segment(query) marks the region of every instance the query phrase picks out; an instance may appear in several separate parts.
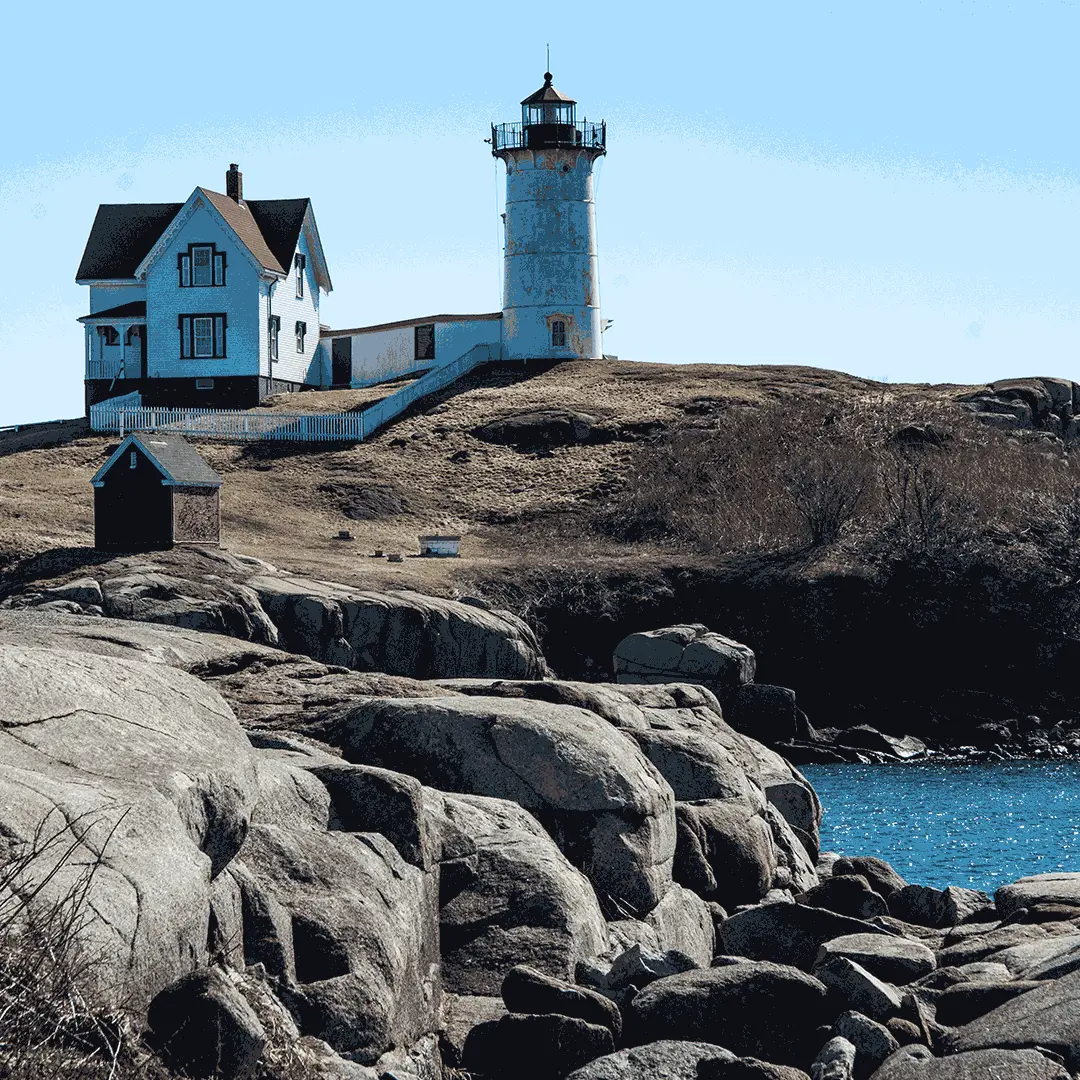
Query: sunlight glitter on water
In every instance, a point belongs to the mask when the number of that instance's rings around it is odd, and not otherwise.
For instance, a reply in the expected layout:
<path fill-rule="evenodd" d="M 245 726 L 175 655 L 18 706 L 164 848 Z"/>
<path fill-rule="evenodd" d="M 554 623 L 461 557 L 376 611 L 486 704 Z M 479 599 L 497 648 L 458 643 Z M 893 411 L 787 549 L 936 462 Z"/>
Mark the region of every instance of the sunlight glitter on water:
<path fill-rule="evenodd" d="M 825 810 L 821 831 L 821 850 L 853 855 L 873 855 L 886 859 L 909 881 L 942 888 L 950 884 L 989 890 L 1026 875 L 1059 871 L 1080 871 L 1080 763 L 1009 762 L 973 765 L 808 765 L 801 769 L 817 790 Z"/>

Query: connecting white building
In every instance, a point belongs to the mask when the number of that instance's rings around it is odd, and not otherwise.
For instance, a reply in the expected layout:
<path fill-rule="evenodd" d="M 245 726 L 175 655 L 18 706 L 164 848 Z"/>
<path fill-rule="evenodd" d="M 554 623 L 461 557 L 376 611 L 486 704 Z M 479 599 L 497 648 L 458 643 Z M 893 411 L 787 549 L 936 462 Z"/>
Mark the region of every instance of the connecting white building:
<path fill-rule="evenodd" d="M 240 169 L 230 165 L 224 194 L 197 187 L 184 203 L 100 205 L 75 279 L 90 288 L 90 314 L 81 318 L 85 331 L 87 405 L 137 391 L 147 405 L 251 408 L 273 393 L 308 389 L 370 385 L 451 363 L 480 346 L 507 361 L 593 359 L 603 356 L 593 176 L 595 163 L 606 151 L 606 124 L 577 119 L 575 102 L 555 89 L 547 72 L 542 87 L 523 101 L 521 121 L 491 127 L 491 150 L 506 166 L 503 309 L 485 314 L 449 314 L 336 330 L 319 324 L 319 300 L 332 286 L 310 199 L 244 200 Z"/>

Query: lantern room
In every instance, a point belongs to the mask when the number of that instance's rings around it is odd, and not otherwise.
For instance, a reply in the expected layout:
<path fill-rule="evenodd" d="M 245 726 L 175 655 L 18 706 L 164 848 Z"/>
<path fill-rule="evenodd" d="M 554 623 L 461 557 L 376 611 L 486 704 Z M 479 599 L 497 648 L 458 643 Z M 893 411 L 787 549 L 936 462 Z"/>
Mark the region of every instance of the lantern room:
<path fill-rule="evenodd" d="M 552 74 L 548 71 L 544 75 L 544 86 L 522 101 L 522 125 L 527 126 L 552 125 L 573 125 L 576 119 L 576 102 L 558 91 L 552 84 Z"/>

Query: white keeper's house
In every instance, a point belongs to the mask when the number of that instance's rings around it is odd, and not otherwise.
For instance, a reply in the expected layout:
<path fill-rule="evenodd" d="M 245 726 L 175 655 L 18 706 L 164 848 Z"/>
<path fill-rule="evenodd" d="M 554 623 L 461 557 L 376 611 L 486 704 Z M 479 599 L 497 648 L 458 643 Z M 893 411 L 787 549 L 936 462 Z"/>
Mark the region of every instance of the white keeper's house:
<path fill-rule="evenodd" d="M 521 122 L 491 126 L 490 152 L 506 166 L 503 309 L 485 314 L 441 315 L 334 330 L 319 324 L 320 297 L 332 286 L 310 199 L 245 200 L 238 166 L 230 165 L 223 194 L 198 186 L 184 203 L 100 205 L 75 280 L 90 289 L 90 313 L 79 320 L 85 327 L 85 406 L 137 392 L 147 406 L 251 408 L 272 394 L 308 389 L 370 385 L 451 363 L 482 347 L 488 356 L 521 361 L 601 358 L 601 335 L 609 323 L 600 316 L 593 172 L 596 161 L 606 153 L 606 125 L 577 119 L 575 102 L 554 88 L 548 72 L 542 87 L 522 102 Z"/>
<path fill-rule="evenodd" d="M 79 319 L 86 326 L 86 405 L 138 389 L 149 404 L 251 407 L 271 393 L 319 384 L 319 298 L 331 283 L 310 200 L 244 200 L 240 170 L 233 164 L 226 175 L 226 195 L 197 187 L 183 204 L 124 204 L 99 206 L 77 275 L 77 283 L 90 286 L 90 314 Z"/>

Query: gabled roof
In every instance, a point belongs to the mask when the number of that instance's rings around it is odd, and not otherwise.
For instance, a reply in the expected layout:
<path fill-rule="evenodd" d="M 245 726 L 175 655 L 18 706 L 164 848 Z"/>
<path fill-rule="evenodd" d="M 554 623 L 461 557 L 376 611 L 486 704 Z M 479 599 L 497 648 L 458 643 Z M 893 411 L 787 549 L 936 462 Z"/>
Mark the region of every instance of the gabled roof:
<path fill-rule="evenodd" d="M 291 263 L 292 249 L 281 262 L 270 247 L 255 218 L 249 201 L 238 203 L 227 195 L 219 193 L 200 187 L 198 191 L 207 198 L 240 240 L 264 269 L 284 275 L 287 273 L 286 267 Z M 295 235 L 299 235 L 299 227 Z"/>
<path fill-rule="evenodd" d="M 117 461 L 133 446 L 137 446 L 160 471 L 166 484 L 178 486 L 222 486 L 222 479 L 184 438 L 178 435 L 153 432 L 133 433 L 121 442 L 117 449 L 91 480 L 94 486 L 102 486 L 105 476 Z"/>
<path fill-rule="evenodd" d="M 113 318 L 117 319 L 129 317 L 146 317 L 146 300 L 140 301 L 134 301 L 121 305 L 96 312 L 80 317 L 77 321 L 84 323 L 93 320 Z"/>
<path fill-rule="evenodd" d="M 264 238 L 267 245 L 282 268 L 288 270 L 298 243 L 310 200 L 304 198 L 285 200 L 246 200 L 245 204 Z"/>
<path fill-rule="evenodd" d="M 290 200 L 245 200 L 245 204 L 249 209 L 268 245 L 280 263 L 287 271 L 290 267 L 302 233 L 306 228 L 313 261 L 313 269 L 318 285 L 328 293 L 333 290 L 310 199 Z"/>
<path fill-rule="evenodd" d="M 309 199 L 277 200 L 248 200 L 238 203 L 226 195 L 199 186 L 192 197 L 202 196 L 216 211 L 260 266 L 273 274 L 287 275 L 304 226 L 310 230 L 309 244 L 313 249 L 316 278 L 320 287 L 329 292 L 332 287 Z M 190 196 L 187 202 L 179 204 L 104 204 L 99 207 L 76 277 L 77 281 L 132 279 L 180 214 L 193 201 Z"/>
<path fill-rule="evenodd" d="M 109 280 L 133 278 L 136 269 L 182 207 L 183 203 L 151 204 L 103 204 L 99 206 L 76 276 L 76 280 Z"/>
<path fill-rule="evenodd" d="M 524 105 L 551 103 L 576 104 L 576 101 L 563 94 L 552 86 L 552 75 L 549 71 L 544 73 L 544 85 L 538 90 L 520 102 Z"/>

